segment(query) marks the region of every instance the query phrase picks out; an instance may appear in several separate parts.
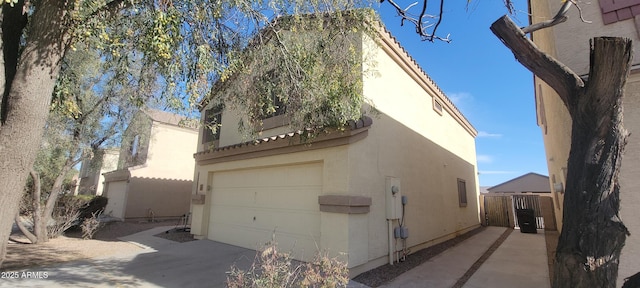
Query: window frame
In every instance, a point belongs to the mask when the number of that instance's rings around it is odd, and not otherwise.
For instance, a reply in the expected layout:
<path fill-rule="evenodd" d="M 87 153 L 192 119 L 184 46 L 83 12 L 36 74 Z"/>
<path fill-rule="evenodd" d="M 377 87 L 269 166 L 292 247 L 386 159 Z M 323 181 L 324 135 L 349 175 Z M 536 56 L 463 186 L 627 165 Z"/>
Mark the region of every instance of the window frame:
<path fill-rule="evenodd" d="M 219 141 L 220 137 L 220 128 L 222 124 L 222 116 L 224 105 L 220 104 L 205 110 L 203 130 L 202 144 Z M 209 126 L 213 122 L 216 126 L 216 131 L 215 133 L 211 130 Z M 210 121 L 214 119 L 216 121 Z"/>
<path fill-rule="evenodd" d="M 457 178 L 457 187 L 459 207 L 467 207 L 468 203 L 467 190 L 466 183 L 465 179 Z"/>

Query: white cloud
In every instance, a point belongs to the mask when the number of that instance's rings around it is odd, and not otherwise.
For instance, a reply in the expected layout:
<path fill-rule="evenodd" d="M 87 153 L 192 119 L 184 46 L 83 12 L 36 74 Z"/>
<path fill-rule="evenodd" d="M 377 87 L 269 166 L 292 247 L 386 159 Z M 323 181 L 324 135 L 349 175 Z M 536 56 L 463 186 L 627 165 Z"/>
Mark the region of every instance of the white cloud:
<path fill-rule="evenodd" d="M 467 100 L 472 99 L 472 95 L 470 93 L 464 92 L 460 92 L 456 93 L 446 93 L 447 97 L 456 105 L 460 105 L 461 103 L 462 102 Z"/>
<path fill-rule="evenodd" d="M 502 137 L 502 134 L 492 133 L 491 133 L 484 131 L 479 131 L 477 137 L 497 138 Z"/>
<path fill-rule="evenodd" d="M 519 172 L 514 171 L 506 171 L 486 170 L 482 170 L 478 172 L 481 176 L 482 174 L 487 175 L 504 174 L 515 174 Z"/>
<path fill-rule="evenodd" d="M 477 154 L 477 162 L 488 163 L 494 162 L 493 161 L 493 157 L 492 157 L 489 155 L 483 155 L 479 154 L 478 156 Z"/>

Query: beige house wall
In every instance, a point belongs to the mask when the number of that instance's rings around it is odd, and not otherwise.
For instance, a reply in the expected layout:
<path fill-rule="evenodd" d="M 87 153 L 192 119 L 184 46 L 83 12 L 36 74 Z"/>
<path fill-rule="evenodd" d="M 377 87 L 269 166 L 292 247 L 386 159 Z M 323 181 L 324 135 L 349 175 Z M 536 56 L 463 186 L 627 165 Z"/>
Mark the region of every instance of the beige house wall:
<path fill-rule="evenodd" d="M 109 172 L 117 169 L 118 159 L 119 155 L 117 150 L 108 149 L 105 153 L 103 157 L 102 167 L 99 172 L 99 176 L 96 188 L 96 195 L 102 195 L 105 187 L 105 179 L 103 173 Z"/>
<path fill-rule="evenodd" d="M 114 170 L 117 168 L 119 153 L 119 149 L 106 149 L 99 160 L 97 156 L 91 159 L 86 159 L 82 161 L 80 172 L 80 180 L 77 187 L 77 191 L 81 194 L 88 195 L 95 195 L 99 196 L 102 195 L 104 188 L 104 178 L 103 173 L 109 172 Z"/>
<path fill-rule="evenodd" d="M 188 213 L 190 208 L 191 181 L 183 180 L 140 178 L 133 177 L 129 179 L 125 214 L 127 219 L 134 218 L 178 218 Z"/>
<path fill-rule="evenodd" d="M 474 130 L 468 131 L 446 108 L 441 115 L 433 109 L 433 97 L 439 97 L 438 93 L 427 89 L 438 89 L 432 83 L 415 81 L 420 75 L 410 75 L 414 72 L 398 64 L 403 58 L 374 44 L 370 39 L 366 39 L 365 50 L 370 52 L 369 57 L 374 57 L 375 69 L 385 72 L 377 76 L 364 78 L 364 97 L 381 113 L 373 116 L 374 122 L 367 138 L 349 146 L 349 171 L 359 177 L 351 177 L 349 193 L 353 195 L 366 195 L 372 198 L 372 206 L 366 219 L 352 217 L 351 221 L 359 227 L 368 227 L 367 234 L 355 229 L 349 240 L 360 248 L 358 253 L 350 252 L 350 265 L 382 262 L 388 258 L 388 229 L 385 206 L 385 177 L 399 178 L 401 185 L 401 194 L 408 197 L 405 222 L 410 232 L 407 244 L 413 252 L 453 237 L 480 225 Z M 466 180 L 468 207 L 460 207 L 457 188 L 457 179 Z M 448 100 L 438 98 L 444 106 Z M 399 225 L 394 220 L 394 227 Z M 371 267 L 360 267 L 365 270 Z"/>
<path fill-rule="evenodd" d="M 180 118 L 179 116 L 160 111 L 152 111 L 147 113 L 141 112 L 136 115 L 125 132 L 123 138 L 118 159 L 118 170 L 113 173 L 109 173 L 107 177 L 111 182 L 106 186 L 110 209 L 116 212 L 113 216 L 122 219 L 154 217 L 158 218 L 167 217 L 175 218 L 180 217 L 189 212 L 195 162 L 193 155 L 197 148 L 198 130 L 179 126 L 173 122 L 164 122 L 153 120 L 150 115 L 164 116 L 165 120 L 173 120 L 169 117 Z M 131 147 L 137 134 L 137 156 L 133 156 Z"/>
<path fill-rule="evenodd" d="M 613 36 L 630 38 L 635 44 L 640 40 L 634 19 L 630 19 L 613 23 L 606 25 L 603 24 L 601 9 L 598 1 L 594 1 L 586 2 L 579 2 L 585 20 L 591 21 L 591 23 L 585 23 L 580 20 L 580 16 L 578 10 L 574 8 L 570 9 L 567 15 L 570 18 L 565 22 L 552 28 L 555 39 L 555 43 L 556 57 L 563 63 L 579 75 L 586 75 L 589 70 L 589 42 L 591 38 L 602 36 Z M 548 3 L 550 11 L 555 14 L 563 3 L 562 1 L 548 0 L 546 1 L 530 1 L 530 3 L 537 2 L 541 5 Z M 638 49 L 634 49 L 634 53 L 633 62 L 637 64 L 640 60 L 640 53 Z M 544 21 L 544 18 L 534 14 L 534 22 Z"/>
<path fill-rule="evenodd" d="M 621 193 L 621 201 L 620 216 L 632 235 L 628 237 L 622 252 L 617 283 L 618 287 L 622 286 L 624 279 L 640 271 L 640 260 L 636 257 L 640 252 L 640 242 L 637 238 L 640 233 L 640 219 L 634 215 L 640 205 L 640 195 L 634 192 L 640 189 L 640 180 L 637 176 L 640 171 L 640 116 L 640 73 L 633 69 L 625 87 L 624 110 L 624 125 L 630 133 L 623 160 L 620 177 Z M 636 44 L 640 40 L 634 19 L 625 20 L 606 25 L 603 24 L 598 1 L 590 3 L 580 3 L 585 19 L 592 21 L 592 25 L 581 22 L 577 11 L 573 8 L 569 14 L 569 20 L 552 28 L 535 32 L 533 36 L 534 42 L 545 51 L 555 56 L 563 63 L 580 75 L 587 75 L 589 65 L 589 39 L 599 36 L 614 36 L 631 38 Z M 555 211 L 556 221 L 559 232 L 562 228 L 562 218 L 563 192 L 557 188 L 564 187 L 568 157 L 570 148 L 571 120 L 566 109 L 555 92 L 536 77 L 534 82 L 536 91 L 536 100 L 539 124 L 543 134 Z M 562 1 L 530 1 L 534 23 L 549 18 L 549 11 L 556 12 Z M 640 61 L 639 49 L 634 49 L 634 64 Z"/>
<path fill-rule="evenodd" d="M 130 168 L 132 177 L 140 177 L 190 180 L 193 176 L 195 161 L 192 154 L 197 150 L 198 131 L 157 122 L 153 122 L 151 132 L 150 142 L 146 161 L 144 164 Z"/>

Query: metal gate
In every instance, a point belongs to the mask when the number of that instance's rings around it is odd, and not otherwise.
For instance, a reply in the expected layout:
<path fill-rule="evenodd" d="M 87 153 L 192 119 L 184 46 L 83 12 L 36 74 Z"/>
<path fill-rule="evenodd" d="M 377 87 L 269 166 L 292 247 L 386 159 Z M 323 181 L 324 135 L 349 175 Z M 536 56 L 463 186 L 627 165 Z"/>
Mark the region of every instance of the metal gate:
<path fill-rule="evenodd" d="M 536 222 L 536 229 L 544 229 L 544 223 L 542 213 L 539 202 L 539 195 L 513 195 L 513 206 L 516 212 L 520 209 L 530 209 L 534 211 Z M 519 213 L 514 213 L 515 217 L 515 226 L 519 228 L 518 223 L 517 214 Z"/>
<path fill-rule="evenodd" d="M 484 196 L 485 217 L 486 225 L 488 226 L 511 227 L 509 220 L 509 215 L 508 211 L 510 206 L 509 201 L 511 200 L 509 196 Z"/>

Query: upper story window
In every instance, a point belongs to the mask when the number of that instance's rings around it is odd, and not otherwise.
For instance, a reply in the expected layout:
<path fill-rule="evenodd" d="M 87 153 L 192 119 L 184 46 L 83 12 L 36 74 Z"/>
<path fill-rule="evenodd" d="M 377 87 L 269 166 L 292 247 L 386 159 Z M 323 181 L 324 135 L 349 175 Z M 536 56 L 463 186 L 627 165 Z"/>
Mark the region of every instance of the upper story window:
<path fill-rule="evenodd" d="M 269 105 L 263 107 L 264 111 L 263 110 L 264 119 L 266 119 L 277 116 L 286 114 L 286 106 L 284 102 L 274 93 L 273 92 L 270 98 L 269 97 L 270 102 Z"/>
<path fill-rule="evenodd" d="M 465 180 L 458 178 L 457 181 L 457 186 L 459 201 L 459 207 L 467 207 L 467 193 L 466 184 Z"/>
<path fill-rule="evenodd" d="M 139 135 L 135 135 L 131 143 L 130 150 L 131 157 L 134 159 L 138 156 L 139 153 L 140 137 Z"/>
<path fill-rule="evenodd" d="M 214 141 L 219 140 L 220 136 L 219 130 L 221 125 L 223 105 L 218 105 L 205 111 L 204 124 L 204 133 L 202 143 L 205 143 Z"/>

